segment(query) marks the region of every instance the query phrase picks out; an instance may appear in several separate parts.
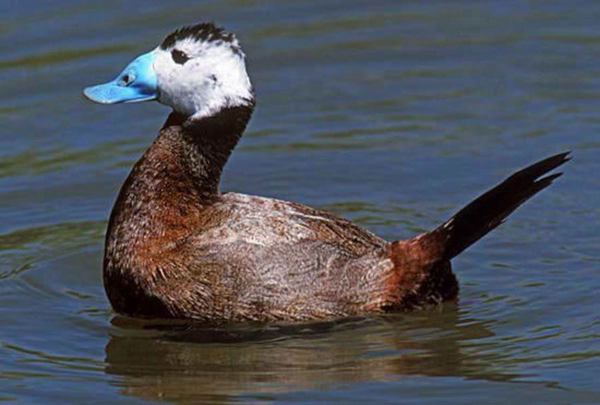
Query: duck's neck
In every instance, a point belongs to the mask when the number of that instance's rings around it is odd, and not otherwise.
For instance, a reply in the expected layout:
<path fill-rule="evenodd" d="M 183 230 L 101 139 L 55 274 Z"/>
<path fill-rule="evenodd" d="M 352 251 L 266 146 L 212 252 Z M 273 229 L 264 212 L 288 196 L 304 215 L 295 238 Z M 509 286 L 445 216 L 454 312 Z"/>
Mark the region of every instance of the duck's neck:
<path fill-rule="evenodd" d="M 147 250 L 162 249 L 164 244 L 187 236 L 192 232 L 204 206 L 218 199 L 220 177 L 224 166 L 242 134 L 251 116 L 253 105 L 225 109 L 214 116 L 193 120 L 176 113 L 170 115 L 153 144 L 135 165 L 121 190 L 112 212 L 107 235 L 107 253 L 138 248 Z"/>
<path fill-rule="evenodd" d="M 204 197 L 210 198 L 218 195 L 221 175 L 227 161 L 242 135 L 251 116 L 253 109 L 252 105 L 225 108 L 214 115 L 197 119 L 187 118 L 175 112 L 171 114 L 163 126 L 160 137 L 165 137 L 171 147 L 176 146 L 179 150 L 181 168 L 190 178 L 197 192 Z"/>

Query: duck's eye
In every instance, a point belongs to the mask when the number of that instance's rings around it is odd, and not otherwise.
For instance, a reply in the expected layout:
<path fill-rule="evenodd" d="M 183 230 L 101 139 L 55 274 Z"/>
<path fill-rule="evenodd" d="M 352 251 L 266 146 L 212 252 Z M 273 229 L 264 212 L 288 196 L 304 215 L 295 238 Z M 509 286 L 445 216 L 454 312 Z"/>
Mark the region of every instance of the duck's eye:
<path fill-rule="evenodd" d="M 175 49 L 174 48 L 171 52 L 171 54 L 172 58 L 175 63 L 183 65 L 185 63 L 189 60 L 189 57 L 183 52 L 179 50 Z"/>

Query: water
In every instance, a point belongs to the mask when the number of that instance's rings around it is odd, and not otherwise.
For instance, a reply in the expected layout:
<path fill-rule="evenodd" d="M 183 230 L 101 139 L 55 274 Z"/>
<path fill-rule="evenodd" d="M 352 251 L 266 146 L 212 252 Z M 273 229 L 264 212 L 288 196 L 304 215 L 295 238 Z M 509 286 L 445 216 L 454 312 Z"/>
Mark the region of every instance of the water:
<path fill-rule="evenodd" d="M 0 5 L 0 294 L 0 400 L 28 403 L 136 402 L 277 403 L 509 403 L 600 403 L 600 318 L 598 314 L 600 223 L 600 77 L 600 2 L 590 1 L 516 2 L 326 1 L 89 2 L 6 0 Z M 142 323 L 114 317 L 100 284 L 103 235 L 111 205 L 133 162 L 151 142 L 168 111 L 157 103 L 106 107 L 89 104 L 79 93 L 84 86 L 112 78 L 131 58 L 154 47 L 174 26 L 202 20 L 214 20 L 237 32 L 249 57 L 249 69 L 258 94 L 258 107 L 244 139 L 226 169 L 223 189 L 282 198 L 332 210 L 390 239 L 407 237 L 439 224 L 463 204 L 516 169 L 539 158 L 568 149 L 575 151 L 564 177 L 513 215 L 510 221 L 453 262 L 461 284 L 460 302 L 424 311 L 337 323 L 272 327 L 242 325 L 220 330 Z"/>

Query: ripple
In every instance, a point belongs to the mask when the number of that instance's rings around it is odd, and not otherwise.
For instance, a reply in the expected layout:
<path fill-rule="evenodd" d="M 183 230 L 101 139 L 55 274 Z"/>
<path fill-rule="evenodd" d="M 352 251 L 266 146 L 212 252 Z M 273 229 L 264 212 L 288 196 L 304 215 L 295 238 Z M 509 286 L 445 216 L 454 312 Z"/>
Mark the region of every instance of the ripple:
<path fill-rule="evenodd" d="M 6 350 L 14 352 L 20 355 L 22 363 L 40 363 L 52 365 L 71 370 L 84 371 L 89 371 L 100 372 L 105 368 L 102 362 L 87 358 L 81 357 L 73 357 L 52 355 L 39 351 L 30 349 L 17 345 L 4 342 L 0 342 L 0 347 Z"/>
<path fill-rule="evenodd" d="M 12 278 L 33 268 L 37 262 L 51 258 L 56 259 L 58 247 L 63 252 L 73 252 L 97 243 L 104 233 L 105 221 L 81 221 L 83 222 L 64 223 L 19 230 L 0 235 L 0 251 L 2 255 L 0 259 L 0 268 L 8 268 L 9 270 L 0 271 L 0 279 Z"/>
<path fill-rule="evenodd" d="M 33 55 L 11 60 L 0 60 L 0 70 L 5 69 L 19 69 L 23 68 L 28 69 L 43 67 L 54 64 L 63 64 L 67 62 L 79 59 L 84 59 L 89 57 L 116 53 L 130 50 L 132 46 L 124 45 L 109 46 L 93 48 L 69 49 L 63 49 L 41 54 Z"/>
<path fill-rule="evenodd" d="M 30 150 L 10 156 L 4 157 L 0 163 L 0 178 L 9 177 L 27 176 L 45 174 L 56 171 L 63 171 L 72 166 L 94 165 L 100 162 L 111 161 L 115 161 L 119 157 L 124 155 L 129 157 L 134 152 L 140 153 L 141 148 L 137 139 L 125 139 L 117 141 L 103 143 L 90 148 L 81 150 L 67 149 L 63 147 L 51 148 L 43 151 L 41 154 L 39 150 Z"/>

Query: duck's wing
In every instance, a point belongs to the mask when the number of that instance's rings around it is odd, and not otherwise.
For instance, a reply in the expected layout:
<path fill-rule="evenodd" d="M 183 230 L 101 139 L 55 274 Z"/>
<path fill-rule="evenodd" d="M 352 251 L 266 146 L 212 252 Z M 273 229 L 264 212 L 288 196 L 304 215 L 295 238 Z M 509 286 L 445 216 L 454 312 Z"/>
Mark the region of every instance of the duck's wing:
<path fill-rule="evenodd" d="M 211 224 L 200 231 L 197 236 L 204 239 L 229 241 L 265 246 L 288 244 L 311 241 L 316 241 L 333 245 L 353 256 L 361 256 L 378 248 L 383 248 L 388 244 L 385 240 L 345 219 L 339 217 L 329 212 L 312 208 L 301 204 L 274 199 L 233 193 L 228 193 L 223 195 L 220 201 L 216 203 L 210 208 Z"/>
<path fill-rule="evenodd" d="M 392 277 L 393 264 L 388 257 L 388 242 L 346 220 L 329 213 L 294 203 L 258 197 L 229 193 L 205 211 L 206 223 L 187 243 L 194 258 L 189 267 L 195 280 L 210 287 L 210 301 L 216 304 L 215 311 L 229 313 L 233 319 L 282 320 L 314 319 L 353 315 L 365 312 L 365 307 L 380 299 L 378 292 L 384 293 L 386 277 Z"/>

